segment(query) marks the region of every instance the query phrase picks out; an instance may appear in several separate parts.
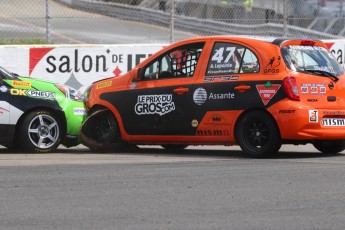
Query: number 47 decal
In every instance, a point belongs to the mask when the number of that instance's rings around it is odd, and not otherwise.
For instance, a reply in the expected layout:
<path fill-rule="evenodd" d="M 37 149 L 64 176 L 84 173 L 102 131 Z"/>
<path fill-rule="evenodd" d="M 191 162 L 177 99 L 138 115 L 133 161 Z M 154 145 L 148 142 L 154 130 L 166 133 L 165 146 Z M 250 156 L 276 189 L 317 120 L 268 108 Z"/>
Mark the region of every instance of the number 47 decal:
<path fill-rule="evenodd" d="M 213 55 L 211 60 L 213 61 L 217 61 L 217 63 L 221 63 L 223 61 L 224 57 L 224 49 L 225 47 L 222 47 L 218 49 L 214 55 Z M 225 52 L 229 52 L 226 57 L 224 61 L 224 63 L 230 62 L 229 61 L 233 55 L 236 48 L 237 47 L 226 47 L 225 51 Z"/>

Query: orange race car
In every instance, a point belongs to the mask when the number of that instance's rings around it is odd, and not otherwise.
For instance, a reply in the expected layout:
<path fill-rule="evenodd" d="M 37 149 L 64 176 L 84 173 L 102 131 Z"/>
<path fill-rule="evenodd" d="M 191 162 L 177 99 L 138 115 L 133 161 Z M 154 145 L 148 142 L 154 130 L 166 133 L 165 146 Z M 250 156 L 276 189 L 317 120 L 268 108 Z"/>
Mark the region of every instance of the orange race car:
<path fill-rule="evenodd" d="M 189 39 L 175 43 L 159 51 L 122 76 L 110 78 L 93 83 L 86 91 L 87 99 L 88 117 L 82 126 L 81 137 L 83 143 L 93 150 L 106 151 L 114 151 L 126 144 L 141 144 L 160 145 L 167 149 L 181 149 L 191 145 L 239 145 L 246 154 L 253 157 L 265 157 L 277 152 L 283 144 L 302 144 L 311 143 L 322 153 L 337 153 L 345 150 L 345 86 L 344 71 L 321 41 L 284 39 L 265 39 L 225 36 L 214 36 Z"/>

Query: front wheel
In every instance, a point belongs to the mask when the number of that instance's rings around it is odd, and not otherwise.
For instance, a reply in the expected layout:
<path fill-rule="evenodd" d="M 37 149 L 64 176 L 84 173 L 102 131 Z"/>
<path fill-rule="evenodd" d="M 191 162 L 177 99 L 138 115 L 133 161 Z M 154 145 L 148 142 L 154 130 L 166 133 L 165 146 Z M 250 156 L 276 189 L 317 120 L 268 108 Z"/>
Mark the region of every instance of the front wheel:
<path fill-rule="evenodd" d="M 19 136 L 21 141 L 20 144 L 22 148 L 30 152 L 39 152 L 41 153 L 54 151 L 59 145 L 61 141 L 61 134 L 62 132 L 61 127 L 56 116 L 54 116 L 51 112 L 44 110 L 37 110 L 30 113 L 24 118 L 23 122 L 20 127 L 20 132 Z"/>
<path fill-rule="evenodd" d="M 238 122 L 235 132 L 236 141 L 244 152 L 251 157 L 257 157 L 261 158 L 270 156 L 278 152 L 282 144 L 279 130 L 275 122 L 272 117 L 263 111 L 251 111 L 243 116 Z"/>
<path fill-rule="evenodd" d="M 95 151 L 102 152 L 114 152 L 120 149 L 123 145 L 119 129 L 118 124 L 113 114 L 108 110 L 99 110 L 92 113 L 84 122 L 82 126 L 80 135 L 82 143 L 86 146 Z"/>
<path fill-rule="evenodd" d="M 337 141 L 318 141 L 314 143 L 313 144 L 314 147 L 319 151 L 323 153 L 330 154 L 335 154 L 343 151 L 344 149 L 345 151 L 345 142 L 344 140 L 341 140 Z"/>

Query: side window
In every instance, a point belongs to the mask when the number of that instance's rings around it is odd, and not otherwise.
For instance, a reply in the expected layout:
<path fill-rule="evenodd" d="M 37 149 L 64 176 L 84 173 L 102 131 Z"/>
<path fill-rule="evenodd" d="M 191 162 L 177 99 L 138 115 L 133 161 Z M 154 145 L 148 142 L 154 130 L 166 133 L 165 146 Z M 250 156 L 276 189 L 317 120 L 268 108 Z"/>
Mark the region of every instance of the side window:
<path fill-rule="evenodd" d="M 204 43 L 194 43 L 192 44 L 186 45 L 173 49 L 157 58 L 146 67 L 145 66 L 144 80 L 159 79 L 175 78 L 186 77 L 190 77 L 194 76 L 194 72 L 196 68 L 199 58 L 203 49 Z"/>
<path fill-rule="evenodd" d="M 253 52 L 247 48 L 236 44 L 219 42 L 214 45 L 209 61 L 206 75 L 230 74 L 239 73 L 254 73 L 259 71 L 259 63 L 257 58 Z"/>
<path fill-rule="evenodd" d="M 247 49 L 245 49 L 245 52 L 243 56 L 242 65 L 240 71 L 240 73 L 255 73 L 259 72 L 259 62 L 256 56 L 251 50 Z"/>

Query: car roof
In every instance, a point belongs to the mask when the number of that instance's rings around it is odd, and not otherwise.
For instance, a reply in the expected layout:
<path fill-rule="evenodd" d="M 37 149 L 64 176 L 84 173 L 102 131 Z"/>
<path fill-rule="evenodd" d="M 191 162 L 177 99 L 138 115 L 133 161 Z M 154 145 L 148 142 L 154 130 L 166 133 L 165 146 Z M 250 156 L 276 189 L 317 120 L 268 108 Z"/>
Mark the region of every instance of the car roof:
<path fill-rule="evenodd" d="M 192 41 L 194 40 L 195 42 L 200 41 L 218 39 L 223 39 L 225 38 L 239 41 L 244 40 L 251 41 L 249 40 L 256 41 L 260 41 L 274 44 L 278 46 L 281 46 L 284 42 L 289 41 L 291 41 L 312 40 L 310 39 L 304 38 L 284 37 L 278 37 L 262 36 L 258 36 L 240 35 L 217 35 L 213 36 L 203 36 L 189 39 L 181 41 L 182 42 Z"/>

